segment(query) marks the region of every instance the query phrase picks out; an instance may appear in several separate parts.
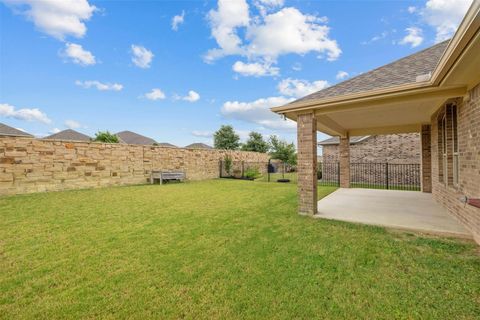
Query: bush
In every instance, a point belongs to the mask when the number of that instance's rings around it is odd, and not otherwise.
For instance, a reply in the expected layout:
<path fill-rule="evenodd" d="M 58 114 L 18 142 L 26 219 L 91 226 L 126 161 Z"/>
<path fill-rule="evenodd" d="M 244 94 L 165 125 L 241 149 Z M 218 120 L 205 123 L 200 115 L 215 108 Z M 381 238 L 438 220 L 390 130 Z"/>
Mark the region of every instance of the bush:
<path fill-rule="evenodd" d="M 224 160 L 225 170 L 228 175 L 231 175 L 232 163 L 232 158 L 228 155 L 227 154 L 224 158 Z"/>
<path fill-rule="evenodd" d="M 119 137 L 114 134 L 112 134 L 108 131 L 100 131 L 95 134 L 95 138 L 94 141 L 108 143 L 119 143 Z"/>
<path fill-rule="evenodd" d="M 247 168 L 244 173 L 244 176 L 249 179 L 257 179 L 261 177 L 261 174 L 258 168 L 256 167 L 249 167 L 251 168 Z"/>

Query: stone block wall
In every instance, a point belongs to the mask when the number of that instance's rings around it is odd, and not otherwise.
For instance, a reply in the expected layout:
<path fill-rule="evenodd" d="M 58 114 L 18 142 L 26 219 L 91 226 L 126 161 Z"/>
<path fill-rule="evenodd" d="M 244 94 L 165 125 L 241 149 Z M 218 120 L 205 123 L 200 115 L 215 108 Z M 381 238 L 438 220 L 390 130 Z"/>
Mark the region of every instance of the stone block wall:
<path fill-rule="evenodd" d="M 350 162 L 355 163 L 380 162 L 386 163 L 407 164 L 420 163 L 421 155 L 420 133 L 408 133 L 406 134 L 374 135 L 363 141 L 350 145 Z M 327 145 L 322 146 L 322 156 L 324 161 L 331 162 L 339 161 L 339 144 Z"/>
<path fill-rule="evenodd" d="M 452 165 L 448 164 L 447 169 L 447 173 L 448 177 L 443 177 L 442 171 L 442 157 L 439 152 L 440 148 L 438 117 L 439 113 L 443 111 L 443 107 L 437 113 L 432 116 L 431 123 L 432 185 L 432 192 L 436 200 L 448 209 L 448 211 L 464 224 L 473 234 L 477 242 L 480 243 L 480 208 L 475 207 L 464 203 L 460 201 L 461 197 L 466 196 L 472 198 L 480 198 L 480 84 L 469 92 L 467 100 L 461 101 L 461 99 L 457 101 L 458 117 L 459 167 L 459 177 L 458 186 L 453 186 L 451 176 Z"/>
<path fill-rule="evenodd" d="M 261 153 L 236 151 L 172 148 L 156 146 L 145 146 L 118 144 L 108 144 L 89 142 L 78 142 L 11 137 L 0 138 L 0 195 L 6 195 L 37 192 L 100 187 L 106 186 L 140 184 L 148 182 L 151 169 L 184 171 L 188 180 L 197 180 L 210 179 L 219 177 L 219 161 L 229 154 L 233 161 L 258 162 L 268 162 L 269 156 Z"/>

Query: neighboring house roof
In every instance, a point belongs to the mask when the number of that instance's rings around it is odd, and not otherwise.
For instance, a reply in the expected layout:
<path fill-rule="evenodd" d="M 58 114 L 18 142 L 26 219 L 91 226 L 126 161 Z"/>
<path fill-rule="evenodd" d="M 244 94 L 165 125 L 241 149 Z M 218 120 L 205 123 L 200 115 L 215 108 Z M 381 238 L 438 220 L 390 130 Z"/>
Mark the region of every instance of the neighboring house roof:
<path fill-rule="evenodd" d="M 339 144 L 339 137 L 332 137 L 319 142 L 318 141 L 318 145 L 334 145 Z M 366 136 L 354 136 L 350 137 L 350 144 L 355 144 L 365 140 L 369 138 L 370 136 L 368 135 Z"/>
<path fill-rule="evenodd" d="M 169 143 L 164 142 L 162 143 L 157 143 L 158 146 L 167 147 L 176 148 L 178 147 L 174 145 Z"/>
<path fill-rule="evenodd" d="M 146 145 L 152 145 L 157 142 L 151 138 L 144 136 L 134 132 L 128 131 L 117 132 L 116 134 L 122 142 L 127 143 L 125 144 Z"/>
<path fill-rule="evenodd" d="M 9 136 L 28 137 L 32 137 L 34 136 L 30 134 L 15 128 L 9 126 L 2 123 L 0 123 L 0 136 Z"/>
<path fill-rule="evenodd" d="M 450 40 L 448 40 L 428 48 L 378 68 L 337 84 L 301 98 L 291 103 L 304 102 L 311 100 L 320 99 L 339 96 L 385 88 L 417 82 L 417 77 L 429 75 L 426 80 L 429 80 L 429 76 L 435 69 Z"/>
<path fill-rule="evenodd" d="M 70 141 L 91 141 L 91 137 L 77 131 L 71 129 L 67 129 L 51 135 L 43 138 L 44 139 L 69 140 Z"/>
<path fill-rule="evenodd" d="M 193 143 L 191 144 L 186 146 L 185 148 L 192 149 L 212 149 L 214 148 L 210 146 L 203 143 Z"/>

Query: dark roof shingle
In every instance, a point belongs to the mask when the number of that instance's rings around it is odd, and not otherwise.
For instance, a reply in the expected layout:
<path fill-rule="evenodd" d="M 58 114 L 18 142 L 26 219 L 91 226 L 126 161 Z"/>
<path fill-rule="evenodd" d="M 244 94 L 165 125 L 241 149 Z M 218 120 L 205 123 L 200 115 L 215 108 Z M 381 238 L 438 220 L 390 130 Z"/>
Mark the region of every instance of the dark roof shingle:
<path fill-rule="evenodd" d="M 123 142 L 127 144 L 144 145 L 152 145 L 156 143 L 156 141 L 155 140 L 137 133 L 129 131 L 124 131 L 116 133 L 116 134 L 122 142 Z"/>
<path fill-rule="evenodd" d="M 295 101 L 293 103 L 319 99 L 329 98 L 374 90 L 412 83 L 416 82 L 418 76 L 423 76 L 433 73 L 450 40 L 447 40 L 408 56 L 350 79 L 306 96 Z"/>
<path fill-rule="evenodd" d="M 77 131 L 71 129 L 67 129 L 51 135 L 43 138 L 44 139 L 54 139 L 58 140 L 77 141 L 90 141 L 91 137 Z"/>
<path fill-rule="evenodd" d="M 0 136 L 11 136 L 28 137 L 32 137 L 34 136 L 30 134 L 15 128 L 9 126 L 2 123 L 0 123 Z"/>

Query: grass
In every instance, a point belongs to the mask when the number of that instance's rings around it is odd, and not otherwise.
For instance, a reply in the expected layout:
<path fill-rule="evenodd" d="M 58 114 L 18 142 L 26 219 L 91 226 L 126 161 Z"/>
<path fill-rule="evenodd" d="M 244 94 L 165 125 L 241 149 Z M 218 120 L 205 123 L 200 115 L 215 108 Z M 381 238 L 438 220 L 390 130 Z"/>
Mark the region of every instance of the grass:
<path fill-rule="evenodd" d="M 0 319 L 29 318 L 42 319 L 65 318 L 116 318 L 147 319 L 151 318 L 260 319 L 324 318 L 359 319 L 477 319 L 480 314 L 480 259 L 476 245 L 464 241 L 389 232 L 382 228 L 308 218 L 296 214 L 296 186 L 292 184 L 257 183 L 226 179 L 194 183 L 122 187 L 28 195 L 0 198 Z M 318 191 L 322 197 L 335 189 L 321 187 Z"/>

